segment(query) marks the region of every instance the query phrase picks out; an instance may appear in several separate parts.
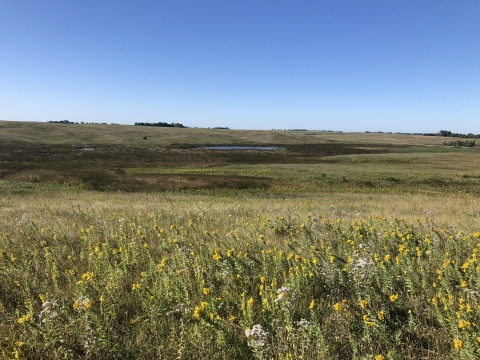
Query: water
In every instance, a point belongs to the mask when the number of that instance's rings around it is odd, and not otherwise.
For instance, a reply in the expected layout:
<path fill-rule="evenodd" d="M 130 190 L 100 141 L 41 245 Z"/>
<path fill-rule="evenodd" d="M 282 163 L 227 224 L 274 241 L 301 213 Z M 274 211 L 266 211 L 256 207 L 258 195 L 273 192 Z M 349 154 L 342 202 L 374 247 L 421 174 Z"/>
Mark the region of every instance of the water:
<path fill-rule="evenodd" d="M 258 150 L 273 151 L 284 150 L 286 149 L 282 147 L 270 146 L 209 146 L 205 147 L 197 148 L 195 149 L 218 150 Z"/>

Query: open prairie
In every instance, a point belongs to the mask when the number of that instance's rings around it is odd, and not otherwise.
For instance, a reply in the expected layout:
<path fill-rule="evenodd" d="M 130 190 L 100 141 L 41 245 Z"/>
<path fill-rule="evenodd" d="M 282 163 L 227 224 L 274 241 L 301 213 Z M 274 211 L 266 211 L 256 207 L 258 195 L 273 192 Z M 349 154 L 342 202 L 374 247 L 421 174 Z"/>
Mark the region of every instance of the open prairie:
<path fill-rule="evenodd" d="M 220 359 L 229 358 L 290 359 L 439 359 L 480 357 L 480 269 L 476 255 L 480 247 L 480 148 L 443 147 L 445 138 L 419 135 L 344 133 L 320 131 L 254 131 L 168 128 L 110 125 L 78 125 L 0 121 L 0 347 L 3 358 L 140 359 Z M 218 145 L 279 146 L 284 150 L 213 150 L 205 147 Z"/>

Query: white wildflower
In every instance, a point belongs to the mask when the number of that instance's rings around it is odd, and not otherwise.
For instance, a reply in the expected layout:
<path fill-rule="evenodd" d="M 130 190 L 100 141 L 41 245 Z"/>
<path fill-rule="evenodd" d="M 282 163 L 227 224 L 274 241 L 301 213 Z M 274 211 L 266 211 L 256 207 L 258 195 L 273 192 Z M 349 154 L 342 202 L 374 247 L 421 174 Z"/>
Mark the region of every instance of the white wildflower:
<path fill-rule="evenodd" d="M 17 225 L 18 226 L 20 226 L 28 222 L 29 220 L 29 215 L 28 213 L 24 213 L 20 219 L 17 218 L 16 220 L 18 220 Z"/>
<path fill-rule="evenodd" d="M 74 309 L 79 310 L 89 310 L 91 307 L 93 303 L 92 299 L 91 301 L 87 296 L 82 295 L 74 302 L 73 307 Z"/>
<path fill-rule="evenodd" d="M 309 327 L 310 323 L 308 320 L 302 318 L 301 320 L 296 322 L 297 327 L 300 329 L 307 329 Z"/>
<path fill-rule="evenodd" d="M 475 297 L 480 298 L 480 293 L 479 291 L 467 288 L 466 289 L 465 287 L 464 292 L 470 295 Z"/>
<path fill-rule="evenodd" d="M 259 348 L 264 346 L 266 342 L 269 333 L 265 331 L 264 331 L 262 326 L 258 324 L 257 324 L 252 327 L 252 329 L 246 329 L 245 332 L 245 336 L 247 337 L 248 341 L 248 346 L 256 348 Z"/>
<path fill-rule="evenodd" d="M 48 301 L 43 302 L 42 305 L 42 309 L 39 315 L 39 319 L 43 324 L 47 319 L 51 320 L 58 316 L 61 311 L 58 304 L 56 300 L 52 301 Z"/>
<path fill-rule="evenodd" d="M 370 259 L 361 257 L 357 259 L 352 261 L 353 264 L 352 271 L 355 275 L 361 277 L 359 278 L 364 279 L 373 268 L 374 264 L 374 262 Z M 358 257 L 358 254 L 354 255 Z"/>
<path fill-rule="evenodd" d="M 278 289 L 276 293 L 277 293 L 277 298 L 273 301 L 277 302 L 283 299 L 288 294 L 291 289 L 287 287 L 283 286 L 282 287 Z"/>
<path fill-rule="evenodd" d="M 188 312 L 189 311 L 188 307 L 184 306 L 186 305 L 182 303 L 176 307 L 176 309 L 169 311 L 166 314 L 166 316 L 174 316 L 179 317 Z"/>

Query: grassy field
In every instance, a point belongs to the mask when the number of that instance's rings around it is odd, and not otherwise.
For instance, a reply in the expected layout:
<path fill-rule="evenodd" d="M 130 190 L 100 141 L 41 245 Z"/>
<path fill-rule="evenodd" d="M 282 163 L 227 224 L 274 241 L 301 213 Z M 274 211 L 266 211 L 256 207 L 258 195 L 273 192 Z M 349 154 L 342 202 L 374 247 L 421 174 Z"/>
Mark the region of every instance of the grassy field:
<path fill-rule="evenodd" d="M 116 145 L 166 146 L 185 146 L 215 144 L 288 144 L 323 143 L 340 142 L 368 144 L 406 145 L 433 146 L 443 144 L 444 138 L 404 135 L 364 133 L 349 133 L 318 131 L 270 131 L 236 130 L 178 128 L 170 128 L 118 125 L 96 125 L 92 124 L 82 125 L 4 121 L 0 121 L 0 142 L 22 142 L 46 144 L 85 145 L 105 144 Z M 142 139 L 146 136 L 147 140 Z"/>
<path fill-rule="evenodd" d="M 34 123 L 0 122 L 0 350 L 3 358 L 52 359 L 252 359 L 471 359 L 480 357 L 480 269 L 476 254 L 480 248 L 479 149 L 443 147 L 444 138 L 403 135 L 350 133 L 150 128 L 112 125 L 69 125 Z M 286 151 L 195 150 L 191 147 L 222 144 L 239 145 L 280 145 Z"/>

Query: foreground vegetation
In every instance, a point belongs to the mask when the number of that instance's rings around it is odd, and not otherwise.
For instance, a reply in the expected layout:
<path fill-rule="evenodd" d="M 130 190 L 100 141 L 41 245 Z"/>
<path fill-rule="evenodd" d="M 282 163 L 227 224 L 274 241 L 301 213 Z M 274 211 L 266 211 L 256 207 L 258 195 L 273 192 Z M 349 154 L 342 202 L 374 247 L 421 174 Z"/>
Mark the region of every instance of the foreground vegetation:
<path fill-rule="evenodd" d="M 477 357 L 480 332 L 477 328 L 480 302 L 477 252 L 480 246 L 480 231 L 464 231 L 447 223 L 438 222 L 432 210 L 420 220 L 360 215 L 354 207 L 335 212 L 325 204 L 316 206 L 326 214 L 308 213 L 315 204 L 291 198 L 282 212 L 282 200 L 203 198 L 174 197 L 148 206 L 139 206 L 139 212 L 111 210 L 106 202 L 103 206 L 55 208 L 55 199 L 37 208 L 50 211 L 50 216 L 24 213 L 1 236 L 1 326 L 3 356 L 35 358 L 153 358 L 164 356 L 171 358 L 359 358 L 416 358 Z M 21 206 L 22 200 L 13 199 L 9 207 Z"/>
<path fill-rule="evenodd" d="M 4 138 L 1 147 L 0 214 L 0 348 L 2 358 L 141 359 L 223 359 L 227 358 L 298 359 L 471 359 L 480 357 L 480 279 L 477 255 L 480 245 L 477 148 L 457 149 L 427 144 L 413 137 L 414 145 L 380 136 L 367 145 L 356 135 L 344 134 L 350 141 L 303 143 L 293 135 L 283 152 L 193 150 L 109 143 L 103 133 L 105 143 L 92 151 L 79 151 L 76 144 L 46 144 L 38 140 L 13 143 Z"/>

